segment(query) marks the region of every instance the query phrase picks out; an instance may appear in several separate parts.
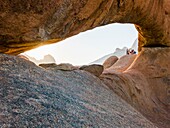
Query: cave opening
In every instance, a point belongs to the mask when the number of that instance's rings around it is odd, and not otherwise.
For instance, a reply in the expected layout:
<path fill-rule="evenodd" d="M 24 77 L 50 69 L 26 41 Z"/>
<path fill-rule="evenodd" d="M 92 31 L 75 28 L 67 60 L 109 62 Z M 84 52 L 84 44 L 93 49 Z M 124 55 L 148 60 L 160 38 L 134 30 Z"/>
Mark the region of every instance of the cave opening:
<path fill-rule="evenodd" d="M 108 25 L 107 25 L 83 32 L 58 43 L 40 47 L 26 52 L 21 54 L 26 56 L 32 61 L 38 64 L 43 63 L 52 63 L 54 62 L 58 64 L 61 63 L 70 63 L 74 65 L 86 65 L 92 63 L 101 63 L 103 62 L 98 62 L 96 61 L 105 56 L 113 55 L 117 52 L 117 56 L 119 57 L 125 54 L 125 50 L 129 48 L 132 48 L 137 51 L 138 41 L 138 33 L 134 25 L 132 24 L 121 24 L 116 23 Z M 120 53 L 118 53 L 119 50 Z"/>

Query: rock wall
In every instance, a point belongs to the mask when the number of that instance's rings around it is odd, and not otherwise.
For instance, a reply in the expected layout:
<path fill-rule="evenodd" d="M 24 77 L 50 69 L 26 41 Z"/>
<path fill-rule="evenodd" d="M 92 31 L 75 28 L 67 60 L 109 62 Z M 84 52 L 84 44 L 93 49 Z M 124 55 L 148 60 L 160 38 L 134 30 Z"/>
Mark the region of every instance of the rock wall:
<path fill-rule="evenodd" d="M 124 99 L 143 114 L 144 115 L 153 122 L 154 122 L 161 128 L 169 128 L 170 126 L 170 64 L 169 66 L 170 60 L 169 61 L 170 56 L 170 48 L 143 48 L 141 52 L 136 58 L 132 64 L 131 61 L 131 59 L 123 60 L 128 62 L 125 63 L 131 63 L 131 65 L 127 68 L 126 65 L 120 63 L 119 67 L 122 69 L 118 69 L 118 66 L 113 65 L 110 69 L 107 69 L 103 72 L 105 72 L 101 78 L 105 83 L 107 86 Z M 121 59 L 120 62 L 122 62 Z"/>

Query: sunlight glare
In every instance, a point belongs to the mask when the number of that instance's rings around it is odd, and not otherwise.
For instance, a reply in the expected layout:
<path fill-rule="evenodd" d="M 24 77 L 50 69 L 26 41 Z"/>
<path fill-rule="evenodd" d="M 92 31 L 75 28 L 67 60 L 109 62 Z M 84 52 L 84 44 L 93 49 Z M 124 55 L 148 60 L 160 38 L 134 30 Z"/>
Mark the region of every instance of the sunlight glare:
<path fill-rule="evenodd" d="M 70 63 L 74 65 L 81 65 L 88 64 L 93 61 L 101 57 L 114 52 L 116 48 L 121 48 L 125 47 L 130 48 L 138 36 L 138 33 L 136 29 L 133 24 L 111 24 L 104 26 L 100 27 L 90 30 L 87 31 L 66 39 L 66 40 L 59 42 L 58 43 L 40 47 L 32 50 L 30 51 L 25 52 L 26 55 L 33 57 L 37 59 L 42 59 L 45 55 L 49 54 L 53 56 L 55 59 L 57 64 L 58 63 Z"/>

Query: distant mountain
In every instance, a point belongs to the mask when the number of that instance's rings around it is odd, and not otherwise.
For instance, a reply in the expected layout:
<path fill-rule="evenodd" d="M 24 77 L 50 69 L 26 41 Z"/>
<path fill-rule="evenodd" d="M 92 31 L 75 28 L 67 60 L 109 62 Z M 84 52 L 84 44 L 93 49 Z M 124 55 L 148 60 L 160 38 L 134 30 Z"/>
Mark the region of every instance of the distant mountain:
<path fill-rule="evenodd" d="M 38 60 L 33 57 L 29 56 L 26 54 L 23 55 L 26 56 L 28 58 L 30 58 L 28 59 L 38 65 L 42 63 L 56 63 L 56 62 L 53 56 L 49 54 L 44 56 L 44 58 L 39 60 Z"/>
<path fill-rule="evenodd" d="M 125 47 L 121 49 L 120 48 L 116 48 L 115 52 L 104 56 L 104 57 L 98 59 L 91 63 L 89 64 L 103 64 L 106 59 L 112 56 L 117 56 L 119 58 L 123 56 L 124 55 L 126 55 L 126 52 L 128 48 L 126 47 Z M 135 50 L 137 53 L 138 45 L 138 39 L 136 39 L 132 45 L 131 48 Z"/>
<path fill-rule="evenodd" d="M 115 52 L 110 54 L 106 55 L 103 57 L 99 59 L 98 59 L 95 61 L 89 64 L 103 64 L 106 59 L 112 56 L 117 56 L 119 58 L 124 55 L 126 54 L 126 50 L 129 48 L 125 47 L 123 49 L 117 48 L 116 48 Z"/>

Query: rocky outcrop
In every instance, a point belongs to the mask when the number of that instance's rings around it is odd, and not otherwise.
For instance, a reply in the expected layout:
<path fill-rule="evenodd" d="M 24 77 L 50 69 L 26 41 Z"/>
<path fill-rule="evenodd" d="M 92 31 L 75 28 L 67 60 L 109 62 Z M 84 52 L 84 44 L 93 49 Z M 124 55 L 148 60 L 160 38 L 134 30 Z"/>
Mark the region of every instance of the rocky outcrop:
<path fill-rule="evenodd" d="M 104 69 L 105 68 L 101 65 L 93 64 L 91 65 L 85 65 L 80 67 L 79 69 L 82 70 L 86 71 L 98 77 L 101 75 Z"/>
<path fill-rule="evenodd" d="M 47 64 L 39 64 L 39 66 L 48 70 L 55 71 L 59 70 L 66 71 L 81 70 L 83 70 L 92 74 L 98 77 L 102 74 L 103 70 L 104 69 L 102 65 L 98 65 L 94 64 L 93 65 L 89 65 L 79 66 L 81 67 L 77 66 L 73 66 L 72 64 L 66 63 L 62 63 L 57 65 L 56 63 L 51 63 Z"/>
<path fill-rule="evenodd" d="M 122 66 L 122 71 L 121 69 L 117 70 L 113 68 L 107 69 L 101 77 L 101 78 L 105 83 L 107 86 L 124 99 L 143 114 L 144 115 L 153 122 L 154 122 L 161 128 L 169 128 L 170 126 L 170 85 L 170 64 L 169 66 L 170 60 L 169 61 L 170 55 L 170 48 L 165 48 L 159 47 L 161 48 L 143 48 L 143 49 L 139 55 L 137 56 L 135 60 L 128 68 L 124 69 L 124 68 L 125 67 L 120 65 L 120 69 Z M 126 62 L 126 59 L 124 59 L 124 62 Z M 115 66 L 116 64 L 112 65 Z"/>
<path fill-rule="evenodd" d="M 25 1 L 21 0 L 0 0 L 0 53 L 15 54 L 15 55 L 25 51 L 42 45 L 54 43 L 87 30 L 100 26 L 116 22 L 121 23 L 134 23 L 139 33 L 139 51 L 144 47 L 153 47 L 151 48 L 146 48 L 140 53 L 131 65 L 128 61 L 128 66 L 121 63 L 122 67 L 112 67 L 104 72 L 102 78 L 106 85 L 123 98 L 161 128 L 170 128 L 169 88 L 170 70 L 169 63 L 170 47 L 170 0 L 95 0 L 29 0 Z M 81 126 L 90 127 L 119 127 L 123 125 L 127 127 L 155 127 L 147 122 L 140 114 L 135 112 L 132 108 L 128 108 L 119 98 L 113 98 L 115 95 L 105 88 L 103 83 L 95 77 L 82 71 L 73 71 L 66 74 L 61 71 L 53 72 L 42 69 L 37 67 L 32 63 L 22 59 L 1 55 L 0 78 L 1 94 L 0 103 L 0 123 L 5 127 L 30 127 L 34 126 L 47 127 L 77 127 Z M 122 102 L 119 104 L 114 104 L 116 99 L 118 99 L 116 103 Z M 136 113 L 135 118 L 131 111 Z"/>
<path fill-rule="evenodd" d="M 110 72 L 108 73 L 113 72 L 122 72 L 126 70 L 128 67 L 129 69 L 129 67 L 133 62 L 135 59 L 137 55 L 133 54 L 134 55 L 125 55 L 120 58 L 117 62 L 110 67 L 104 70 L 104 73 Z"/>
<path fill-rule="evenodd" d="M 111 128 L 113 127 L 118 128 L 122 127 L 139 128 L 157 128 L 138 112 L 121 99 L 110 90 L 96 77 L 85 72 L 80 70 L 76 70 L 67 72 L 59 70 L 55 71 L 46 70 L 37 66 L 33 63 L 24 59 L 13 56 L 11 56 L 0 54 L 0 127 L 15 127 L 19 128 L 28 127 L 57 127 L 68 128 L 72 127 L 76 128 L 85 127 L 94 127 Z"/>
<path fill-rule="evenodd" d="M 74 35 L 87 30 L 100 26 L 117 22 L 120 23 L 133 23 L 136 27 L 139 32 L 139 50 L 143 46 L 170 46 L 170 23 L 170 0 L 142 0 L 144 1 L 138 0 L 121 0 L 109 0 L 105 1 L 101 0 L 35 0 L 37 1 L 29 0 L 26 1 L 18 0 L 13 1 L 9 0 L 0 0 L 0 53 L 17 54 L 29 50 L 42 45 L 53 43 L 57 42 Z"/>
<path fill-rule="evenodd" d="M 105 69 L 109 68 L 114 64 L 115 64 L 118 59 L 118 57 L 114 56 L 109 57 L 108 60 L 107 58 L 103 64 L 104 68 Z"/>
<path fill-rule="evenodd" d="M 48 63 L 50 64 L 39 64 L 39 66 L 44 68 L 48 70 L 52 70 L 55 71 L 60 70 L 67 71 L 78 70 L 79 68 L 75 66 L 74 66 L 71 64 L 66 63 L 58 64 L 58 65 L 55 63 L 50 63 L 52 64 Z"/>

